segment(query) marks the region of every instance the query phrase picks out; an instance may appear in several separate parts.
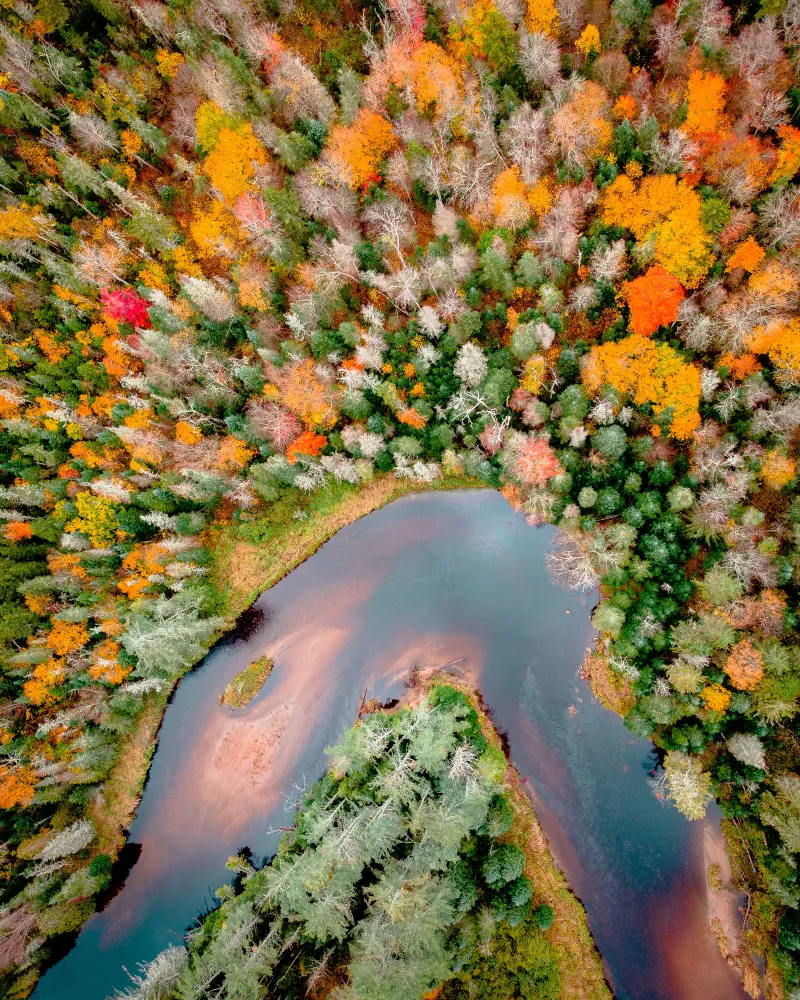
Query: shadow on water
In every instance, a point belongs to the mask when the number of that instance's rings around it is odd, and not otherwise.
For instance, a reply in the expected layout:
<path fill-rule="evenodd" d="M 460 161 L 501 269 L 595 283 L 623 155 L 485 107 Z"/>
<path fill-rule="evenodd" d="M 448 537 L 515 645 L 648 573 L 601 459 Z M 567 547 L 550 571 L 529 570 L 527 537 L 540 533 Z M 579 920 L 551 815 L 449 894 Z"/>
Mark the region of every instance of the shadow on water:
<path fill-rule="evenodd" d="M 100 1000 L 130 982 L 125 972 L 180 939 L 213 897 L 213 888 L 231 880 L 225 859 L 246 844 L 259 859 L 274 854 L 282 826 L 291 825 L 297 795 L 325 769 L 324 750 L 354 721 L 363 697 L 387 701 L 400 697 L 412 668 L 446 665 L 476 684 L 531 794 L 556 857 L 584 904 L 619 1000 L 701 1000 L 695 984 L 707 984 L 715 1000 L 741 1000 L 745 996 L 718 952 L 708 925 L 703 867 L 696 840 L 703 833 L 654 797 L 647 782 L 652 746 L 627 732 L 618 717 L 599 706 L 577 673 L 591 635 L 591 602 L 558 589 L 548 579 L 543 558 L 554 529 L 533 529 L 495 492 L 483 491 L 419 495 L 400 500 L 337 533 L 317 554 L 264 594 L 180 685 L 166 712 L 148 782 L 129 837 L 142 850 L 121 888 L 81 931 L 75 947 L 41 979 L 35 1000 Z M 243 710 L 218 705 L 219 695 L 234 674 L 263 653 L 274 658 L 274 671 L 258 696 Z"/>

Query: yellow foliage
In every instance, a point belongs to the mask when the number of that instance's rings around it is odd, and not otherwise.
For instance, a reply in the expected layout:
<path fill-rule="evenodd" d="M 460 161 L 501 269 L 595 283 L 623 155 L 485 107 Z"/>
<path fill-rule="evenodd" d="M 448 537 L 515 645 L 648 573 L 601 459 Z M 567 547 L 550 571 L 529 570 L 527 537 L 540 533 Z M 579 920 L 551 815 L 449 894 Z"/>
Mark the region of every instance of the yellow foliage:
<path fill-rule="evenodd" d="M 246 193 L 250 188 L 255 171 L 254 164 L 264 164 L 266 160 L 265 149 L 253 133 L 251 123 L 246 123 L 234 128 L 221 128 L 217 144 L 203 162 L 203 171 L 228 204 L 233 204 L 238 197 Z"/>
<path fill-rule="evenodd" d="M 527 359 L 520 381 L 520 386 L 525 390 L 535 395 L 538 394 L 544 385 L 546 370 L 546 359 L 541 355 L 533 355 Z"/>
<path fill-rule="evenodd" d="M 793 480 L 797 470 L 797 463 L 778 450 L 774 449 L 767 452 L 761 470 L 761 476 L 767 486 L 774 489 L 780 489 Z"/>
<path fill-rule="evenodd" d="M 557 38 L 559 26 L 559 16 L 554 0 L 528 0 L 525 22 L 529 32 L 540 32 Z"/>
<path fill-rule="evenodd" d="M 654 261 L 679 280 L 687 288 L 697 288 L 713 262 L 711 251 L 712 240 L 700 222 L 701 199 L 698 193 L 683 181 L 670 174 L 646 177 L 637 186 L 629 176 L 621 175 L 610 185 L 602 201 L 601 209 L 604 222 L 630 229 L 641 244 L 654 239 Z"/>
<path fill-rule="evenodd" d="M 529 222 L 531 209 L 527 197 L 526 187 L 521 179 L 519 166 L 515 164 L 499 174 L 492 186 L 492 207 L 497 225 L 515 229 L 520 228 Z"/>
<path fill-rule="evenodd" d="M 210 151 L 217 145 L 223 129 L 234 129 L 237 123 L 235 118 L 220 108 L 213 101 L 205 101 L 198 109 L 195 115 L 195 127 L 199 145 L 204 149 Z"/>
<path fill-rule="evenodd" d="M 36 240 L 48 233 L 52 229 L 53 220 L 43 215 L 40 209 L 23 205 L 17 206 L 12 206 L 0 211 L 0 241 L 13 240 Z"/>
<path fill-rule="evenodd" d="M 161 290 L 168 296 L 171 292 L 169 281 L 164 267 L 156 261 L 150 261 L 140 270 L 139 275 L 140 280 L 147 286 L 151 288 Z"/>
<path fill-rule="evenodd" d="M 700 423 L 698 408 L 701 394 L 700 374 L 695 367 L 682 361 L 680 357 L 669 345 L 655 342 L 639 334 L 634 334 L 618 342 L 612 342 L 594 347 L 585 359 L 582 374 L 583 381 L 590 394 L 599 396 L 604 385 L 611 386 L 619 392 L 631 397 L 637 405 L 652 403 L 657 416 L 671 411 L 670 435 L 679 439 L 688 439 Z"/>
<path fill-rule="evenodd" d="M 198 206 L 195 216 L 189 227 L 199 255 L 203 258 L 214 258 L 222 254 L 231 257 L 238 256 L 239 250 L 237 239 L 239 228 L 238 222 L 221 201 L 214 199 L 206 209 L 207 202 L 203 202 L 203 207 Z M 197 275 L 203 275 L 200 270 L 196 269 Z"/>
<path fill-rule="evenodd" d="M 551 181 L 547 178 L 542 178 L 534 185 L 528 189 L 527 198 L 528 203 L 533 212 L 539 217 L 545 215 L 551 208 L 554 200 Z"/>
<path fill-rule="evenodd" d="M 599 32 L 596 26 L 592 24 L 588 24 L 576 42 L 576 47 L 582 54 L 586 56 L 593 50 L 599 54 L 601 50 L 601 44 Z"/>
<path fill-rule="evenodd" d="M 711 684 L 706 684 L 701 691 L 701 696 L 708 710 L 716 712 L 724 712 L 727 708 L 731 699 L 731 693 L 720 684 L 713 683 Z"/>
<path fill-rule="evenodd" d="M 171 53 L 163 49 L 156 52 L 157 71 L 164 79 L 169 80 L 174 77 L 185 60 L 182 54 L 178 52 Z"/>
<path fill-rule="evenodd" d="M 310 428 L 318 426 L 324 429 L 331 427 L 336 421 L 338 414 L 336 406 L 337 395 L 336 390 L 322 382 L 315 373 L 313 359 L 308 358 L 293 365 L 283 383 L 283 402 L 291 410 Z"/>
<path fill-rule="evenodd" d="M 76 531 L 86 536 L 93 546 L 101 547 L 109 544 L 115 540 L 115 534 L 119 524 L 113 502 L 102 497 L 96 496 L 87 490 L 78 494 L 75 499 L 78 516 L 66 524 L 65 528 L 67 532 Z"/>
<path fill-rule="evenodd" d="M 220 468 L 236 472 L 246 466 L 255 453 L 254 449 L 248 447 L 245 441 L 228 434 L 221 442 L 217 456 L 217 463 Z"/>
<path fill-rule="evenodd" d="M 692 202 L 683 205 L 669 216 L 656 236 L 654 261 L 677 278 L 687 288 L 695 288 L 699 286 L 714 261 L 711 251 L 711 238 L 700 222 L 699 207 Z"/>

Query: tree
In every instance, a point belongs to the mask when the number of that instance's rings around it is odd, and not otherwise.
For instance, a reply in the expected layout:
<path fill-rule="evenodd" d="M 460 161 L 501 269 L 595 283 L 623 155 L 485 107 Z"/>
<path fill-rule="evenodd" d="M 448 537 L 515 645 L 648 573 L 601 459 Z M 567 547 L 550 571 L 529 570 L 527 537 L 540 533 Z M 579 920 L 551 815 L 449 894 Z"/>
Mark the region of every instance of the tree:
<path fill-rule="evenodd" d="M 680 751 L 669 751 L 664 761 L 664 767 L 668 792 L 671 799 L 677 808 L 690 819 L 702 819 L 706 814 L 708 802 L 711 798 L 711 779 L 697 760 Z"/>
<path fill-rule="evenodd" d="M 679 307 L 685 296 L 679 281 L 661 267 L 653 266 L 643 275 L 623 285 L 623 291 L 631 312 L 630 329 L 636 334 L 648 336 L 662 326 L 668 326 L 677 320 Z"/>
<path fill-rule="evenodd" d="M 213 633 L 223 625 L 223 619 L 218 617 L 200 618 L 201 611 L 198 599 L 188 592 L 180 592 L 170 597 L 164 597 L 138 602 L 125 618 L 125 630 L 120 636 L 120 641 L 126 652 L 137 658 L 136 677 L 175 677 L 198 659 L 204 651 L 205 644 Z"/>

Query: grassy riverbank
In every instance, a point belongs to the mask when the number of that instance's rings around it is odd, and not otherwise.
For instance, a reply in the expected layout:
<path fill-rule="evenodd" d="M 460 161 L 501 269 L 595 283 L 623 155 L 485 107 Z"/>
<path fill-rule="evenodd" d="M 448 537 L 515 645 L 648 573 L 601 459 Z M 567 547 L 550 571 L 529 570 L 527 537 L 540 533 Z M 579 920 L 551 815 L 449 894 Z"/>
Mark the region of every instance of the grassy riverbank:
<path fill-rule="evenodd" d="M 421 483 L 387 474 L 379 476 L 365 485 L 332 482 L 322 490 L 299 498 L 296 492 L 284 500 L 270 505 L 269 510 L 230 524 L 216 525 L 208 531 L 206 542 L 215 555 L 213 582 L 222 599 L 222 613 L 229 618 L 238 616 L 265 590 L 271 587 L 310 556 L 336 532 L 347 525 L 405 495 L 431 491 L 487 487 L 482 481 L 466 477 L 446 477 L 432 484 Z"/>

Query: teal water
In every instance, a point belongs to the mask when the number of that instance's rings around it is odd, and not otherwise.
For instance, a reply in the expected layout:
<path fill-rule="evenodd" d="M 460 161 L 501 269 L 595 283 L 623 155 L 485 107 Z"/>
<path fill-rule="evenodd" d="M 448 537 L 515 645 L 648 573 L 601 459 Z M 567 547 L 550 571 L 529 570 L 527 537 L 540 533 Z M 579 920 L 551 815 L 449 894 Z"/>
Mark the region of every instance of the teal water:
<path fill-rule="evenodd" d="M 744 994 L 719 953 L 707 925 L 702 850 L 705 822 L 691 824 L 652 795 L 646 776 L 654 764 L 650 742 L 631 737 L 617 716 L 598 705 L 577 673 L 592 635 L 589 618 L 594 598 L 578 598 L 550 582 L 543 559 L 554 529 L 530 527 L 497 493 L 488 490 L 416 495 L 396 502 L 343 529 L 315 555 L 259 599 L 237 628 L 181 683 L 165 715 L 148 783 L 129 838 L 141 851 L 121 890 L 82 930 L 73 949 L 45 974 L 34 994 L 35 1000 L 100 1000 L 129 984 L 127 973 L 182 936 L 227 878 L 226 858 L 247 845 L 258 857 L 274 852 L 281 827 L 290 824 L 299 790 L 322 774 L 324 751 L 355 718 L 363 694 L 385 699 L 401 695 L 410 667 L 448 666 L 477 684 L 498 728 L 507 734 L 514 762 L 527 781 L 555 855 L 584 904 L 616 995 L 622 1000 L 743 1000 Z M 276 667 L 259 695 L 242 711 L 220 707 L 217 699 L 232 676 L 264 651 L 274 656 Z"/>

